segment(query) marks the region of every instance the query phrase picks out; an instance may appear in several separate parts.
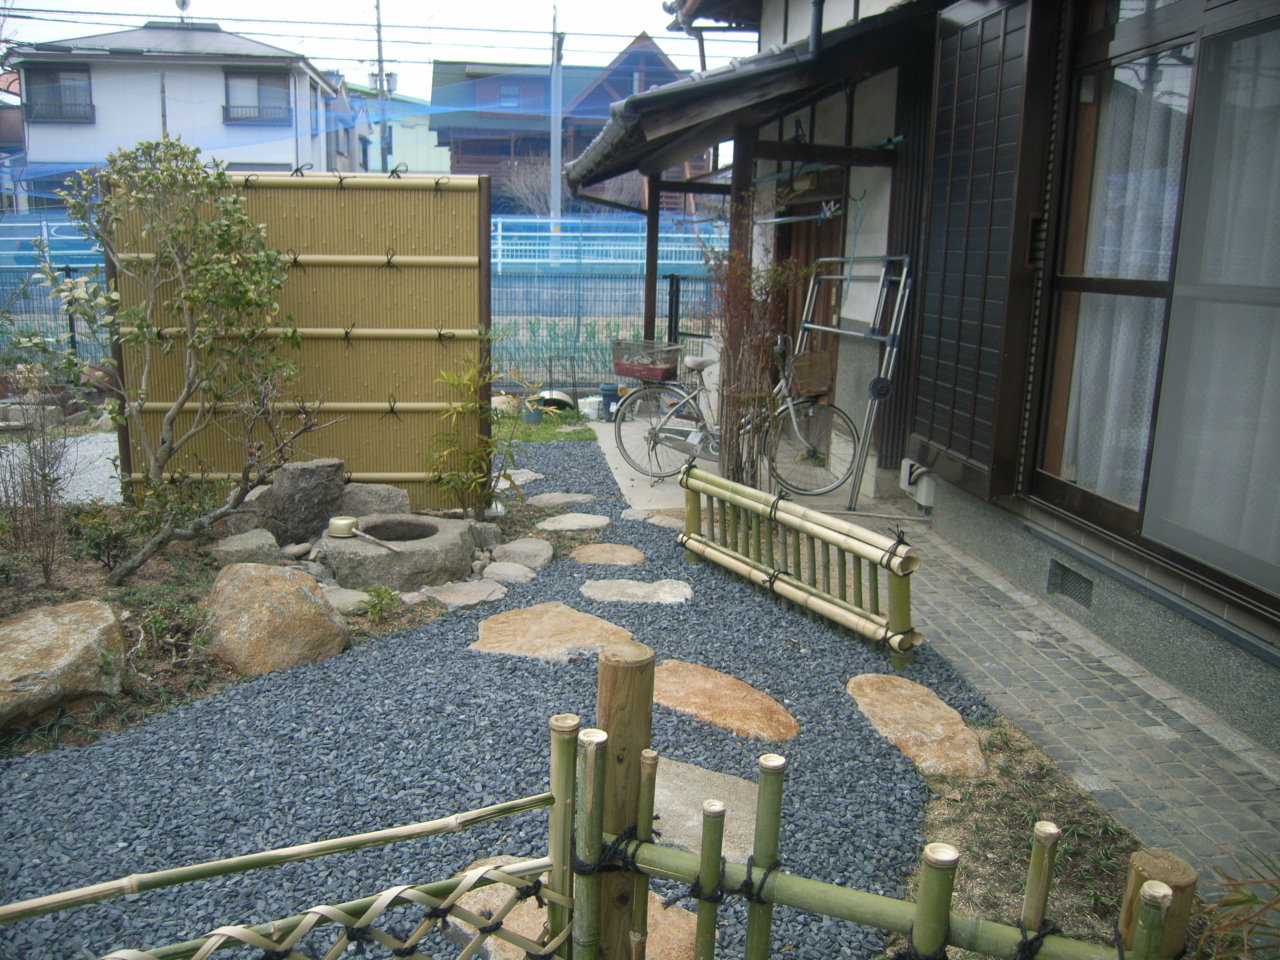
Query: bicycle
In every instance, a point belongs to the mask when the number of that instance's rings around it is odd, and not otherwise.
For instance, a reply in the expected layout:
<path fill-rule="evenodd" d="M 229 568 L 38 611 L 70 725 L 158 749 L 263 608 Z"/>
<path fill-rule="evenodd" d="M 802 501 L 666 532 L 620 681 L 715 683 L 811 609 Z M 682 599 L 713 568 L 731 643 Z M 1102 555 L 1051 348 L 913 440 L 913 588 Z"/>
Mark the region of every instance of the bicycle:
<path fill-rule="evenodd" d="M 614 348 L 615 371 L 647 381 L 643 387 L 628 392 L 614 410 L 614 436 L 623 459 L 639 472 L 658 480 L 676 474 L 691 457 L 715 459 L 719 454 L 721 434 L 704 379 L 704 371 L 717 362 L 714 358 L 684 357 L 684 366 L 697 376 L 698 385 L 692 392 L 675 379 L 675 360 L 681 348 L 641 341 L 616 341 Z M 769 473 L 781 488 L 795 494 L 814 495 L 830 492 L 847 481 L 854 469 L 858 447 L 858 430 L 842 409 L 797 390 L 794 357 L 783 364 L 783 374 L 773 391 L 777 406 L 768 415 L 764 447 Z M 744 435 L 759 425 L 753 418 L 739 426 Z"/>

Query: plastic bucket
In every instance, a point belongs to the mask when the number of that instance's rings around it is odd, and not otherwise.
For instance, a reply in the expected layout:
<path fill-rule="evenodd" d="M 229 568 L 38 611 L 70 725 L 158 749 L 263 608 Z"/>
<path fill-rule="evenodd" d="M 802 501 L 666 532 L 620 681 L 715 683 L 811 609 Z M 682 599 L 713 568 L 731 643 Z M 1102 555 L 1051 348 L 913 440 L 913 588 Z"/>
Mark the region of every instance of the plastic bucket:
<path fill-rule="evenodd" d="M 602 418 L 607 421 L 612 421 L 614 412 L 621 398 L 621 389 L 619 384 L 613 383 L 603 383 L 600 385 Z"/>

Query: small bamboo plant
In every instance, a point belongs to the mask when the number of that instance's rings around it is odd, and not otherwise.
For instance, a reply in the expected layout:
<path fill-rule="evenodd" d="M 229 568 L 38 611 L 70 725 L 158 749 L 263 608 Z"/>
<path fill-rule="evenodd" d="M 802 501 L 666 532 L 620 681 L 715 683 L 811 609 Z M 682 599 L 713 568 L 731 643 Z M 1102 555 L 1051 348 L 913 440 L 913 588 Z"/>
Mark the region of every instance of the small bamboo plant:
<path fill-rule="evenodd" d="M 1237 856 L 1238 871 L 1231 872 L 1218 868 L 1219 880 L 1214 884 L 1222 891 L 1217 898 L 1207 903 L 1202 912 L 1206 924 L 1199 943 L 1198 957 L 1225 960 L 1229 957 L 1250 958 L 1257 960 L 1280 960 L 1280 862 L 1255 849 L 1249 856 Z"/>
<path fill-rule="evenodd" d="M 434 436 L 436 448 L 431 464 L 442 487 L 451 492 L 465 516 L 480 519 L 495 501 L 500 481 L 505 480 L 519 491 L 510 474 L 515 465 L 516 431 L 520 416 L 503 417 L 496 414 L 490 402 L 490 387 L 499 377 L 485 358 L 463 361 L 459 371 L 443 371 L 437 381 L 457 392 L 463 398 L 442 414 L 450 427 Z M 520 411 L 535 409 L 537 386 L 525 383 L 516 376 L 524 391 L 519 400 Z"/>

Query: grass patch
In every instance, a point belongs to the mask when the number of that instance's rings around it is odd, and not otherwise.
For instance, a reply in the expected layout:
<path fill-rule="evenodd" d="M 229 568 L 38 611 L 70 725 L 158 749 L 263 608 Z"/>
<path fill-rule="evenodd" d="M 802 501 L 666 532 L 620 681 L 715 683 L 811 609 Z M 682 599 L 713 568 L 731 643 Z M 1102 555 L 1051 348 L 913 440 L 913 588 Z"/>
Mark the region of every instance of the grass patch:
<path fill-rule="evenodd" d="M 517 442 L 527 442 L 596 441 L 596 435 L 585 416 L 576 410 L 556 410 L 544 407 L 544 417 L 539 423 L 527 423 L 522 415 L 496 414 L 493 427 L 495 435 L 512 431 L 512 439 Z"/>
<path fill-rule="evenodd" d="M 951 842 L 961 853 L 953 907 L 959 913 L 1014 925 L 1020 917 L 1034 823 L 1040 819 L 1055 822 L 1062 831 L 1047 916 L 1070 937 L 1098 943 L 1110 943 L 1124 892 L 1129 856 L 1141 845 L 1091 797 L 1081 791 L 1030 739 L 1004 717 L 977 730 L 989 765 L 989 775 L 977 779 L 926 777 L 934 798 L 927 806 L 923 835 L 931 841 Z M 909 897 L 915 897 L 917 878 L 912 877 Z M 953 948 L 952 957 L 971 956 Z"/>

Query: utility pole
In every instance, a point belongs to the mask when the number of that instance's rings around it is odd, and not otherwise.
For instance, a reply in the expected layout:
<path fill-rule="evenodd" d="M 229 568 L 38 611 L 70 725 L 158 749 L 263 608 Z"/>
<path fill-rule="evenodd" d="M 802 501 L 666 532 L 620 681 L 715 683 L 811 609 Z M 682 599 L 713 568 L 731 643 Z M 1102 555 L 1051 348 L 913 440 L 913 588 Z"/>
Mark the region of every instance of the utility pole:
<path fill-rule="evenodd" d="M 386 173 L 389 169 L 389 155 L 391 151 L 391 139 L 388 124 L 387 97 L 388 99 L 387 82 L 383 53 L 381 9 L 381 0 L 375 0 L 377 56 L 376 93 L 379 105 L 379 119 L 381 172 Z"/>
<path fill-rule="evenodd" d="M 563 97 L 562 59 L 565 34 L 557 32 L 557 11 L 553 5 L 553 20 L 550 77 L 550 153 L 549 157 L 550 173 L 549 191 L 551 217 L 557 221 L 562 215 L 561 179 L 562 155 Z"/>

